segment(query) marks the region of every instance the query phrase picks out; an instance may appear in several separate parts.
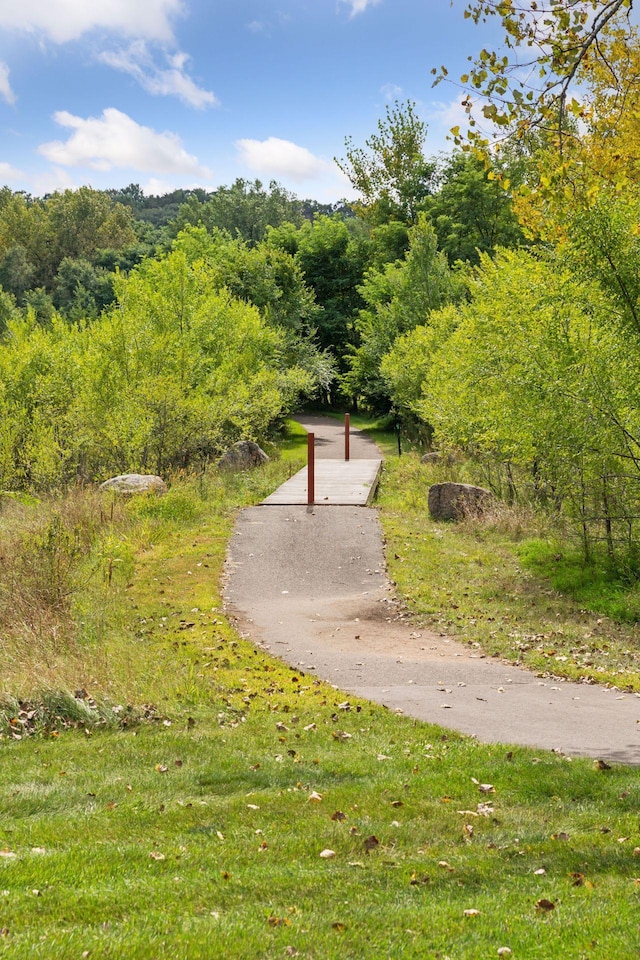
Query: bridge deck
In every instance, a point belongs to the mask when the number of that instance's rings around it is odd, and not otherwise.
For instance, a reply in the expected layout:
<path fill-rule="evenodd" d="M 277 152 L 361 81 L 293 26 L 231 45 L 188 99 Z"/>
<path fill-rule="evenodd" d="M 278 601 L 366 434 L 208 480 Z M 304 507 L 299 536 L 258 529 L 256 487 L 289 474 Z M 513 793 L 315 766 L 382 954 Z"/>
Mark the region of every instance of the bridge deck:
<path fill-rule="evenodd" d="M 315 505 L 345 505 L 366 506 L 372 499 L 378 479 L 382 463 L 381 459 L 354 459 L 349 461 L 328 459 L 315 459 Z M 304 467 L 263 501 L 262 505 L 307 505 L 307 468 Z"/>

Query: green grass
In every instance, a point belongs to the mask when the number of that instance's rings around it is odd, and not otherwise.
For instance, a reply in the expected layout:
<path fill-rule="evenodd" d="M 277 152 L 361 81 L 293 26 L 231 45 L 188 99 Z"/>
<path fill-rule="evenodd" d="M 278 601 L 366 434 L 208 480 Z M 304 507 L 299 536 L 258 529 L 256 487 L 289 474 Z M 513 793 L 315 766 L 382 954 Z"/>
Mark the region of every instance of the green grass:
<path fill-rule="evenodd" d="M 236 508 L 255 501 L 289 471 L 285 460 L 250 475 L 175 484 L 169 500 L 135 500 L 111 530 L 112 548 L 124 541 L 134 566 L 126 578 L 86 583 L 74 601 L 86 624 L 70 642 L 89 673 L 67 676 L 113 704 L 148 709 L 149 720 L 119 729 L 44 730 L 18 741 L 10 731 L 0 742 L 0 958 L 121 960 L 259 958 L 482 960 L 509 946 L 514 958 L 626 960 L 640 951 L 639 783 L 636 771 L 623 767 L 602 771 L 589 761 L 504 746 L 488 746 L 350 697 L 267 656 L 235 633 L 222 614 L 218 580 Z M 404 460 L 390 466 L 382 496 L 387 524 L 398 526 L 400 487 L 410 499 L 417 489 Z M 431 526 L 417 500 L 406 517 L 412 532 L 403 569 L 421 562 L 422 536 Z M 467 543 L 433 535 L 453 563 Z M 99 601 L 104 610 L 99 643 L 87 631 Z M 483 794 L 474 780 L 494 788 Z M 553 910 L 535 906 L 547 899 Z"/>
<path fill-rule="evenodd" d="M 420 464 L 415 455 L 386 461 L 378 501 L 386 540 L 389 570 L 401 597 L 420 622 L 439 632 L 450 634 L 493 655 L 521 663 L 540 673 L 613 684 L 631 690 L 640 690 L 640 637 L 637 623 L 613 618 L 615 592 L 601 583 L 601 604 L 594 589 L 590 597 L 594 605 L 585 606 L 584 597 L 565 592 L 570 584 L 551 578 L 549 566 L 534 565 L 532 558 L 536 556 L 539 518 L 505 507 L 484 521 L 458 523 L 435 522 L 429 517 L 427 501 L 429 485 L 447 478 L 445 466 Z M 628 611 L 630 590 L 626 588 L 624 610 Z"/>
<path fill-rule="evenodd" d="M 586 562 L 582 551 L 553 539 L 531 540 L 522 546 L 519 555 L 524 565 L 538 575 L 546 578 L 556 590 L 574 599 L 580 606 L 605 615 L 617 621 L 637 624 L 640 620 L 640 573 L 636 563 L 628 565 L 613 563 L 603 550 L 593 551 L 594 555 Z"/>

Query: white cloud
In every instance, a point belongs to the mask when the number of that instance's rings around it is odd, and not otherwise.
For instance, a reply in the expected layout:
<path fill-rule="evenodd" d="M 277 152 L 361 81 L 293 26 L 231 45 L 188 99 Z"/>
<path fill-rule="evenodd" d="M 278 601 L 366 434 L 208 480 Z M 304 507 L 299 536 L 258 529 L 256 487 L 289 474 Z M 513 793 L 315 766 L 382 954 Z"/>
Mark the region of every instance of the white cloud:
<path fill-rule="evenodd" d="M 458 126 L 462 128 L 468 126 L 469 118 L 466 108 L 462 104 L 462 98 L 445 103 L 438 101 L 431 104 L 427 114 L 428 120 L 439 124 L 445 127 L 449 130 L 453 127 Z"/>
<path fill-rule="evenodd" d="M 0 95 L 9 105 L 13 105 L 16 101 L 16 97 L 11 87 L 9 79 L 9 67 L 4 63 L 0 62 Z"/>
<path fill-rule="evenodd" d="M 151 53 L 143 40 L 136 40 L 127 49 L 103 52 L 99 56 L 99 60 L 113 68 L 129 74 L 148 92 L 154 95 L 176 96 L 190 106 L 200 109 L 216 105 L 218 101 L 214 93 L 199 87 L 185 71 L 190 56 L 181 52 L 171 55 L 165 54 L 169 67 L 162 69 L 155 64 Z"/>
<path fill-rule="evenodd" d="M 176 188 L 175 184 L 163 179 L 151 177 L 146 183 L 141 184 L 141 188 L 146 196 L 163 196 L 171 192 Z"/>
<path fill-rule="evenodd" d="M 30 190 L 36 196 L 41 196 L 70 189 L 77 189 L 79 185 L 73 181 L 68 172 L 59 167 L 54 166 L 48 170 L 36 175 L 31 178 Z"/>
<path fill-rule="evenodd" d="M 318 178 L 326 172 L 328 165 L 325 161 L 315 156 L 308 150 L 289 141 L 269 136 L 267 140 L 261 141 L 250 139 L 243 139 L 236 141 L 235 145 L 239 152 L 241 161 L 254 172 L 260 175 L 274 177 L 287 177 L 298 182 Z"/>
<path fill-rule="evenodd" d="M 7 183 L 22 179 L 24 177 L 24 173 L 16 168 L 12 167 L 8 162 L 0 162 L 0 184 L 7 184 Z"/>
<path fill-rule="evenodd" d="M 90 117 L 85 120 L 66 111 L 59 111 L 53 117 L 59 125 L 74 131 L 66 141 L 54 141 L 42 144 L 37 151 L 53 163 L 64 167 L 73 166 L 87 166 L 95 170 L 106 171 L 116 168 L 129 168 L 156 174 L 187 174 L 200 177 L 209 177 L 209 171 L 201 165 L 196 157 L 187 153 L 177 135 L 170 132 L 158 133 L 152 129 L 138 124 L 127 115 L 114 108 L 107 108 L 99 118 Z"/>
<path fill-rule="evenodd" d="M 379 89 L 387 101 L 391 101 L 397 99 L 402 95 L 403 91 L 402 87 L 392 83 L 388 83 Z"/>
<path fill-rule="evenodd" d="M 166 43 L 173 39 L 172 20 L 183 12 L 183 0 L 47 0 L 0 0 L 0 28 L 44 35 L 54 42 L 59 43 L 75 40 L 96 28 L 129 36 L 141 37 Z"/>
<path fill-rule="evenodd" d="M 350 17 L 354 17 L 360 13 L 364 12 L 368 8 L 377 5 L 381 0 L 340 0 L 340 2 L 347 4 L 351 9 Z"/>
<path fill-rule="evenodd" d="M 214 185 L 202 180 L 186 183 L 182 180 L 175 182 L 161 178 L 151 177 L 140 184 L 141 188 L 146 196 L 162 196 L 172 192 L 177 189 L 182 189 L 187 190 L 201 188 L 210 191 L 214 190 Z"/>

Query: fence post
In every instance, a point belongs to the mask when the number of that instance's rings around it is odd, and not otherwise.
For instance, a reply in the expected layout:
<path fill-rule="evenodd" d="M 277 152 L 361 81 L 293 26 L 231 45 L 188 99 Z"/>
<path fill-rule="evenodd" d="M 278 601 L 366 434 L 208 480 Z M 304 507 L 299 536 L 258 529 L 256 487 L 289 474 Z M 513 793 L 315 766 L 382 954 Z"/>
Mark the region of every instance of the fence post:
<path fill-rule="evenodd" d="M 307 467 L 308 492 L 307 505 L 314 505 L 315 498 L 315 434 L 313 433 L 308 433 L 308 445 L 307 458 L 308 462 Z"/>
<path fill-rule="evenodd" d="M 350 414 L 346 412 L 345 417 L 345 461 L 350 461 Z"/>

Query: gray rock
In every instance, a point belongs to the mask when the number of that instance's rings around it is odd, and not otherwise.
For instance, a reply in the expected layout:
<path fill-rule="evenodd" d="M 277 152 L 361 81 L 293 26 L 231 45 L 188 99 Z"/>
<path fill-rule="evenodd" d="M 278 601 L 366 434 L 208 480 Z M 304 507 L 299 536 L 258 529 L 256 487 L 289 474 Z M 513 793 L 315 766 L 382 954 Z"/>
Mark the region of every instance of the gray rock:
<path fill-rule="evenodd" d="M 249 441 L 238 441 L 227 451 L 218 462 L 218 469 L 237 471 L 256 467 L 268 462 L 270 459 L 264 451 L 255 442 Z"/>
<path fill-rule="evenodd" d="M 103 491 L 112 491 L 118 493 L 129 494 L 151 492 L 159 494 L 164 494 L 167 489 L 165 482 L 158 476 L 152 475 L 126 474 L 111 478 L 101 484 L 99 489 Z"/>
<path fill-rule="evenodd" d="M 428 499 L 428 506 L 431 517 L 436 520 L 459 520 L 469 516 L 482 514 L 494 498 L 491 492 L 483 488 L 467 484 L 447 482 L 432 485 L 429 490 Z"/>
<path fill-rule="evenodd" d="M 421 461 L 422 464 L 430 464 L 438 462 L 441 458 L 441 454 L 437 451 L 432 451 L 422 456 Z"/>

